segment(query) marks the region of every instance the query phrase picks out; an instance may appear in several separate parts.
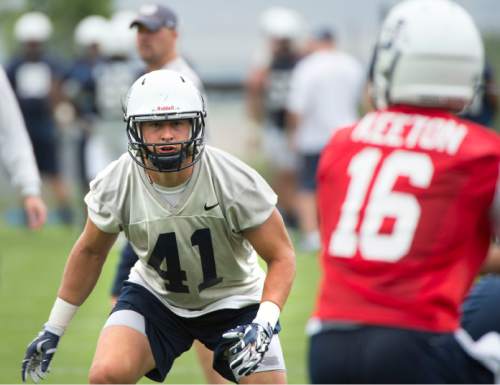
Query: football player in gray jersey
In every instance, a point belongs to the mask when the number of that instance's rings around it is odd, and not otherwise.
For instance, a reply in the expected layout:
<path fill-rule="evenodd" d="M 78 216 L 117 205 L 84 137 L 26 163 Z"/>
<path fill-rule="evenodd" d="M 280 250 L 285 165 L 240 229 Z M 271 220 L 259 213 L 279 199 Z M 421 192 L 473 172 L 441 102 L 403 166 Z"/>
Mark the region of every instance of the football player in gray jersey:
<path fill-rule="evenodd" d="M 90 383 L 135 383 L 144 375 L 156 381 L 163 381 L 176 358 L 189 349 L 195 338 L 216 353 L 212 367 L 227 379 L 240 383 L 286 383 L 284 359 L 277 333 L 281 330 L 278 318 L 290 291 L 295 272 L 295 258 L 293 248 L 276 205 L 277 197 L 258 173 L 231 155 L 204 144 L 205 106 L 201 94 L 185 76 L 171 70 L 159 70 L 142 75 L 131 88 L 126 101 L 126 114 L 129 152 L 111 164 L 96 177 L 85 200 L 88 207 L 88 220 L 83 232 L 70 253 L 57 298 L 47 321 L 39 335 L 28 347 L 22 367 L 23 380 L 29 375 L 36 381 L 44 378 L 60 338 L 77 310 L 93 289 L 107 255 L 119 232 L 123 231 L 139 257 L 99 338 L 89 377 Z M 267 273 L 259 267 L 257 253 L 267 265 Z"/>
<path fill-rule="evenodd" d="M 154 4 L 142 4 L 130 26 L 136 30 L 136 43 L 137 51 L 146 66 L 145 72 L 161 69 L 167 69 L 177 71 L 191 80 L 204 96 L 203 84 L 194 70 L 178 52 L 177 43 L 179 35 L 178 28 L 179 20 L 174 10 L 164 5 Z M 121 252 L 111 291 L 113 304 L 115 304 L 124 282 L 128 277 L 132 267 L 138 258 L 128 241 Z M 226 384 L 226 380 L 213 370 L 211 363 L 213 359 L 213 353 L 197 340 L 193 345 L 197 353 L 198 360 L 205 376 L 206 383 L 213 384 Z M 205 141 L 208 142 L 209 133 L 205 132 Z"/>

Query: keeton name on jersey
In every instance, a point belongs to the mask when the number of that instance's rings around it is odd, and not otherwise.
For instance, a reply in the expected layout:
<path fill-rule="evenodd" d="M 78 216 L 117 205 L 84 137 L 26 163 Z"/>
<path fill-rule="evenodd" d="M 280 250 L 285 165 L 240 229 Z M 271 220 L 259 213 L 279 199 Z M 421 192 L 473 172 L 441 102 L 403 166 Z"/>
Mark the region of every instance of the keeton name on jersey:
<path fill-rule="evenodd" d="M 432 151 L 444 152 L 450 155 L 454 155 L 458 150 L 467 133 L 467 128 L 465 124 L 452 120 L 440 117 L 426 116 L 414 114 L 403 114 L 396 112 L 387 112 L 383 114 L 373 112 L 367 115 L 356 125 L 352 132 L 351 139 L 354 142 L 362 142 L 367 144 L 388 146 L 389 147 L 401 147 L 407 149 L 434 150 Z"/>
<path fill-rule="evenodd" d="M 498 181 L 500 153 L 500 139 L 496 134 L 482 127 L 459 119 L 448 113 L 424 109 L 400 107 L 369 114 L 354 126 L 337 131 L 323 153 L 318 172 L 320 184 L 318 192 L 324 274 L 315 315 L 322 320 L 347 321 L 445 332 L 454 330 L 458 325 L 459 306 L 484 260 L 489 244 L 492 230 L 491 213 Z"/>

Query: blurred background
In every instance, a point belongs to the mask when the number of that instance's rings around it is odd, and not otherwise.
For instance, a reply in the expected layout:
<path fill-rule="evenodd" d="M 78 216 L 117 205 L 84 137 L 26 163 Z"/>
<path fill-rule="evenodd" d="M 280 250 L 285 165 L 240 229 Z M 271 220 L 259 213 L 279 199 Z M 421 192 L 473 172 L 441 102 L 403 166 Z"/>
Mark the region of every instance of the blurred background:
<path fill-rule="evenodd" d="M 248 84 L 253 70 L 267 60 L 269 47 L 262 26 L 262 14 L 271 6 L 289 7 L 301 15 L 302 29 L 296 44 L 305 47 L 311 34 L 319 28 L 333 30 L 338 49 L 348 53 L 359 62 L 367 79 L 372 51 L 379 27 L 386 13 L 398 0 L 343 0 L 231 1 L 159 0 L 155 2 L 171 7 L 179 17 L 178 51 L 191 64 L 202 80 L 208 101 L 209 121 L 209 142 L 240 157 L 258 169 L 264 176 L 269 177 L 272 164 L 265 160 L 262 150 L 264 125 L 253 119 L 247 105 Z M 63 106 L 55 111 L 63 180 L 67 187 L 73 217 L 65 223 L 56 213 L 58 203 L 44 187 L 44 197 L 49 207 L 49 221 L 43 230 L 36 232 L 26 231 L 18 198 L 0 164 L 0 327 L 0 383 L 20 382 L 20 364 L 25 346 L 46 319 L 56 291 L 67 253 L 80 231 L 85 217 L 82 199 L 85 189 L 81 182 L 81 158 L 77 156 L 82 134 L 77 117 Z M 41 11 L 52 21 L 52 36 L 43 44 L 62 68 L 70 68 L 82 49 L 75 40 L 75 28 L 82 19 L 90 15 L 100 15 L 109 20 L 119 12 L 135 12 L 146 0 L 0 0 L 0 61 L 5 67 L 21 48 L 14 31 L 16 22 L 25 12 Z M 117 255 L 114 249 L 97 288 L 72 325 L 54 361 L 54 369 L 47 383 L 86 383 L 86 375 L 100 328 L 105 320 L 110 306 L 108 295 Z M 305 366 L 306 340 L 304 327 L 312 308 L 319 274 L 314 250 L 299 250 L 297 281 L 282 319 L 284 327 L 282 340 L 291 383 L 306 383 L 307 377 Z M 484 37 L 487 61 L 494 76 L 500 76 L 500 0 L 456 0 L 472 14 Z M 202 383 L 204 379 L 190 351 L 180 359 L 167 379 L 166 383 Z M 126 50 L 127 62 L 135 69 L 142 65 L 133 45 L 134 29 L 123 32 L 124 40 L 115 40 Z M 125 138 L 125 126 L 117 115 L 112 128 L 106 132 L 111 141 L 122 142 Z M 124 92 L 115 87 L 109 97 L 117 106 Z M 497 113 L 489 125 L 493 129 L 500 132 L 500 120 Z M 360 94 L 359 114 L 369 108 Z M 290 231 L 295 242 L 300 240 L 293 226 Z M 494 86 L 487 90 L 496 96 L 499 88 Z M 71 95 L 71 83 L 64 89 Z M 89 157 L 99 158 L 98 150 Z"/>
<path fill-rule="evenodd" d="M 210 109 L 211 131 L 211 143 L 240 156 L 246 160 L 259 165 L 260 126 L 251 120 L 245 108 L 245 83 L 252 69 L 266 54 L 266 41 L 259 17 L 271 6 L 284 6 L 298 11 L 303 19 L 303 33 L 300 39 L 307 40 L 308 34 L 320 27 L 330 27 L 335 33 L 338 48 L 356 57 L 368 73 L 372 50 L 379 26 L 387 11 L 399 0 L 353 0 L 347 3 L 337 0 L 316 0 L 312 3 L 299 0 L 277 1 L 256 0 L 249 2 L 243 0 L 199 2 L 192 0 L 160 1 L 156 3 L 169 5 L 179 16 L 178 51 L 190 64 L 200 76 L 206 90 Z M 1 0 L 0 5 L 0 61 L 5 65 L 14 54 L 19 51 L 19 45 L 14 36 L 14 26 L 17 19 L 26 11 L 43 11 L 53 23 L 52 37 L 46 42 L 47 50 L 65 65 L 69 65 L 79 53 L 79 48 L 74 39 L 74 30 L 80 20 L 89 15 L 101 15 L 107 18 L 120 11 L 136 11 L 141 5 L 149 2 L 140 0 L 73 0 L 69 3 L 59 0 Z M 495 75 L 500 72 L 500 2 L 493 0 L 458 0 L 471 14 L 479 26 L 485 41 L 487 59 Z M 64 172 L 68 179 L 75 174 L 75 161 L 71 155 L 71 129 L 61 129 L 60 134 L 63 142 Z M 9 201 L 5 197 L 9 192 L 9 187 L 4 184 L 0 187 L 0 202 Z M 133 60 L 141 62 L 132 46 L 130 53 Z M 497 115 L 492 126 L 500 131 L 500 121 Z M 113 135 L 122 136 L 123 132 L 116 130 Z"/>

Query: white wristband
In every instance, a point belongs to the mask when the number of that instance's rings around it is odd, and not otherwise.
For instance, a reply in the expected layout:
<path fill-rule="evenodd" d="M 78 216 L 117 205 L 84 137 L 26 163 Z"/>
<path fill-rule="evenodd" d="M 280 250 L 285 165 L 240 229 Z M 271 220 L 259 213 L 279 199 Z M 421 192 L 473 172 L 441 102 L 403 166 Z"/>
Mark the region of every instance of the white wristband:
<path fill-rule="evenodd" d="M 260 304 L 257 314 L 252 323 L 257 323 L 264 326 L 270 325 L 274 329 L 278 321 L 280 313 L 280 308 L 274 303 L 270 301 L 265 301 Z"/>
<path fill-rule="evenodd" d="M 66 328 L 79 308 L 79 306 L 74 305 L 58 297 L 57 297 L 50 314 L 47 322 L 45 325 L 45 329 L 59 336 L 63 335 Z"/>

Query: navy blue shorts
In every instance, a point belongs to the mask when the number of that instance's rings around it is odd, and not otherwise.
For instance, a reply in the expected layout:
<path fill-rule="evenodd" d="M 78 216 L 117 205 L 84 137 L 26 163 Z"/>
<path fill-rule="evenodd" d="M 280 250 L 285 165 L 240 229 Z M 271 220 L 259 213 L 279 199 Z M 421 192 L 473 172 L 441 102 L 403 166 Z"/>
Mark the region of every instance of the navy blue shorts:
<path fill-rule="evenodd" d="M 459 345 L 452 334 L 429 333 L 421 331 L 371 326 L 360 326 L 352 330 L 326 330 L 311 337 L 309 355 L 309 371 L 311 383 L 421 383 L 493 383 L 493 374 L 481 364 L 468 356 Z"/>
<path fill-rule="evenodd" d="M 47 137 L 48 138 L 31 138 L 35 157 L 37 164 L 40 173 L 46 175 L 55 176 L 59 174 L 58 153 L 58 148 L 56 139 L 51 138 Z"/>
<path fill-rule="evenodd" d="M 473 287 L 466 299 L 462 307 L 461 327 L 466 330 L 473 339 L 477 341 L 482 336 L 490 331 L 494 331 L 500 334 L 500 275 L 491 274 L 483 276 Z"/>
<path fill-rule="evenodd" d="M 254 318 L 260 305 L 256 304 L 240 309 L 228 309 L 216 311 L 196 318 L 185 318 L 177 316 L 167 308 L 151 293 L 141 286 L 130 282 L 125 282 L 113 312 L 120 310 L 133 310 L 144 316 L 146 332 L 157 367 L 145 375 L 152 380 L 162 382 L 172 367 L 174 360 L 184 352 L 190 349 L 194 339 L 198 339 L 208 348 L 213 351 L 223 343 L 222 334 L 228 330 L 242 324 L 250 323 Z M 213 368 L 230 381 L 234 379 L 226 362 L 215 360 Z"/>
<path fill-rule="evenodd" d="M 112 296 L 117 297 L 119 296 L 123 284 L 128 278 L 131 269 L 137 261 L 138 257 L 132 247 L 128 240 L 125 245 L 120 254 L 119 261 L 116 271 L 112 286 L 111 291 Z"/>
<path fill-rule="evenodd" d="M 306 155 L 302 155 L 300 159 L 299 172 L 299 189 L 303 191 L 307 191 L 312 192 L 316 191 L 316 176 L 320 155 L 321 154 L 310 154 Z"/>
<path fill-rule="evenodd" d="M 338 326 L 331 325 L 311 337 L 309 351 L 309 374 L 312 383 L 494 383 L 494 375 L 485 366 L 468 355 L 459 344 L 452 333 L 432 333 L 414 330 L 362 325 L 341 330 Z M 490 331 L 500 332 L 500 276 L 485 276 L 475 285 L 463 305 L 461 325 L 475 341 Z"/>

